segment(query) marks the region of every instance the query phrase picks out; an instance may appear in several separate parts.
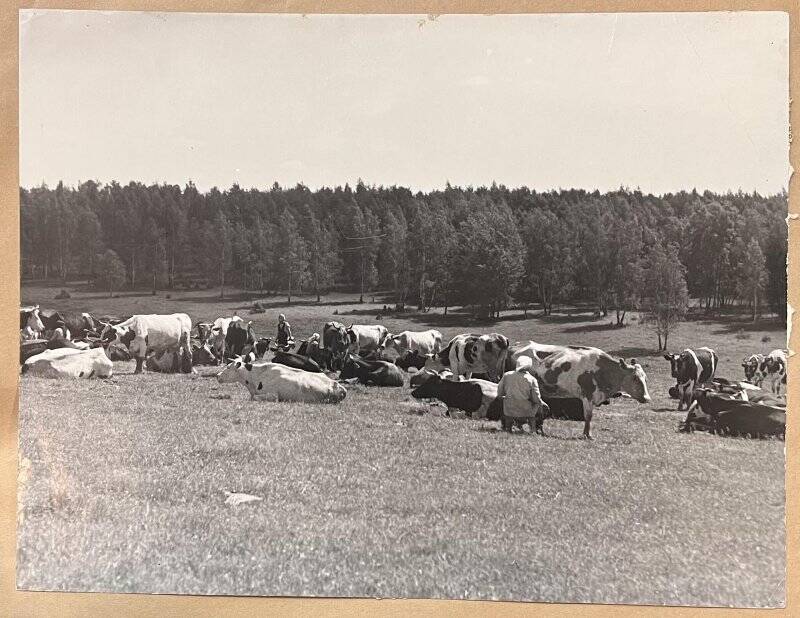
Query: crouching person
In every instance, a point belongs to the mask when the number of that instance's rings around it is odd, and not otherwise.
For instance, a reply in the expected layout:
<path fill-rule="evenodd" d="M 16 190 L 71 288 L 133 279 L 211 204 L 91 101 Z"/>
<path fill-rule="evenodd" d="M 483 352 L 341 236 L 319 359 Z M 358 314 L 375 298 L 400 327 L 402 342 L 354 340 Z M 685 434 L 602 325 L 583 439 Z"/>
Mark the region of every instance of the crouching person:
<path fill-rule="evenodd" d="M 523 355 L 517 360 L 515 369 L 504 374 L 498 384 L 497 397 L 502 400 L 503 413 L 501 422 L 503 430 L 510 432 L 516 424 L 521 430 L 524 424 L 528 423 L 531 433 L 539 433 L 543 435 L 543 419 L 549 415 L 549 406 L 542 401 L 538 382 L 532 372 L 532 358 Z"/>

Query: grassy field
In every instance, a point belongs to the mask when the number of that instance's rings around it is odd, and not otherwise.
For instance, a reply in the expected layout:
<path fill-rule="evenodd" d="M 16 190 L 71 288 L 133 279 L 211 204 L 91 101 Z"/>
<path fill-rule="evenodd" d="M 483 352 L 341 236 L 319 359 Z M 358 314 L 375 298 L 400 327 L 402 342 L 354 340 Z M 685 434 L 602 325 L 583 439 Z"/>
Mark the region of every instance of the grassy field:
<path fill-rule="evenodd" d="M 593 345 L 643 363 L 654 402 L 646 406 L 620 399 L 595 414 L 593 443 L 579 440 L 583 424 L 546 420 L 546 437 L 502 434 L 497 423 L 443 417 L 443 408 L 415 402 L 407 389 L 351 388 L 340 406 L 250 402 L 245 388 L 187 375 L 132 375 L 133 363 L 117 363 L 115 377 L 106 381 L 57 381 L 25 377 L 21 380 L 18 586 L 28 589 L 235 594 L 463 598 L 557 601 L 766 606 L 782 604 L 784 597 L 784 442 L 678 434 L 676 402 L 668 398 L 669 364 L 654 351 L 654 336 L 635 323 L 621 330 L 583 313 L 537 318 L 510 312 L 497 322 L 475 323 L 464 314 L 386 317 L 389 330 L 439 328 L 447 337 L 463 331 L 502 332 L 512 339 Z M 58 287 L 24 287 L 23 302 L 38 302 L 45 307 L 115 313 L 186 311 L 195 320 L 239 313 L 252 319 L 258 333 L 272 336 L 278 312 L 286 313 L 298 337 L 320 330 L 323 321 L 372 322 L 382 303 L 360 305 L 343 296 L 287 305 L 265 298 L 266 313 L 249 316 L 250 297 L 219 301 L 212 291 L 104 298 L 92 293 L 76 293 L 69 301 L 52 301 Z M 785 325 L 770 320 L 754 325 L 734 320 L 687 322 L 675 336 L 671 349 L 709 344 L 721 355 L 718 375 L 737 378 L 744 355 L 784 346 Z M 236 506 L 225 505 L 225 490 L 255 494 L 264 500 Z"/>

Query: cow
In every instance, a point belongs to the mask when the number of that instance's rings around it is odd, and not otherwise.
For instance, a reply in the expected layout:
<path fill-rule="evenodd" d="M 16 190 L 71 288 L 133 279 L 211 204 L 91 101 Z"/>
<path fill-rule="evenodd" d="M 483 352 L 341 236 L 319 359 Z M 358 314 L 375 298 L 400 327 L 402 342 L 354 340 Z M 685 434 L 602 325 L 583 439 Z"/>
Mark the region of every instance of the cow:
<path fill-rule="evenodd" d="M 150 352 L 159 352 L 164 349 L 173 350 L 181 347 L 189 359 L 189 365 L 191 365 L 191 357 L 190 337 L 192 328 L 191 320 L 186 313 L 176 313 L 165 315 L 158 314 L 140 315 L 135 315 L 121 323 L 116 325 L 106 325 L 101 333 L 101 337 L 104 347 L 108 347 L 111 343 L 124 345 L 136 360 L 136 366 L 135 373 L 142 373 L 144 361 Z"/>
<path fill-rule="evenodd" d="M 678 427 L 682 431 L 690 432 L 696 429 L 701 429 L 722 435 L 776 436 L 785 437 L 786 409 L 748 401 L 744 401 L 728 394 L 714 392 L 710 389 L 697 389 L 692 403 L 688 410 L 686 420 Z M 698 405 L 704 414 L 699 415 L 695 412 Z"/>
<path fill-rule="evenodd" d="M 184 352 L 183 348 L 179 348 L 174 350 L 163 349 L 147 357 L 145 364 L 148 371 L 163 373 L 193 373 L 192 367 L 194 363 L 193 357 L 188 357 Z"/>
<path fill-rule="evenodd" d="M 227 361 L 233 358 L 241 356 L 246 353 L 246 347 L 249 345 L 251 350 L 258 340 L 252 328 L 252 322 L 245 322 L 241 318 L 235 317 L 230 320 L 226 327 L 222 358 Z"/>
<path fill-rule="evenodd" d="M 111 377 L 113 370 L 113 364 L 108 358 L 102 348 L 95 348 L 84 350 L 69 348 L 61 348 L 57 349 L 48 349 L 27 359 L 22 366 L 22 373 L 31 376 L 51 378 L 106 378 Z"/>
<path fill-rule="evenodd" d="M 212 350 L 219 361 L 232 355 L 226 354 L 226 339 L 228 329 L 231 323 L 236 322 L 242 323 L 243 321 L 239 316 L 235 316 L 228 318 L 220 317 L 213 321 L 208 337 L 212 344 Z M 239 355 L 241 350 L 232 354 Z"/>
<path fill-rule="evenodd" d="M 238 382 L 244 384 L 250 393 L 252 400 L 276 399 L 278 401 L 286 401 L 332 403 L 340 403 L 346 396 L 346 390 L 341 384 L 321 373 L 313 373 L 275 363 L 246 363 L 240 358 L 236 358 L 216 377 L 220 383 L 233 383 Z"/>
<path fill-rule="evenodd" d="M 415 353 L 422 356 L 440 352 L 442 348 L 442 335 L 440 331 L 432 329 L 424 331 L 403 331 L 396 335 L 389 334 L 384 340 L 380 348 L 381 353 L 386 351 L 393 350 L 400 356 L 404 356 L 408 353 Z"/>
<path fill-rule="evenodd" d="M 20 318 L 21 340 L 33 340 L 38 339 L 44 334 L 45 326 L 41 318 L 39 304 L 34 307 L 20 310 Z"/>
<path fill-rule="evenodd" d="M 261 360 L 266 360 L 266 355 L 270 348 L 271 338 L 261 337 L 252 344 L 245 345 L 242 352 L 242 358 L 248 362 L 255 362 Z"/>
<path fill-rule="evenodd" d="M 680 354 L 665 354 L 664 359 L 670 361 L 672 377 L 677 380 L 677 391 L 679 402 L 678 411 L 688 408 L 696 385 L 711 381 L 714 376 L 718 363 L 718 356 L 711 348 L 701 347 L 696 350 L 686 349 Z"/>
<path fill-rule="evenodd" d="M 192 351 L 192 362 L 193 366 L 208 365 L 213 365 L 217 364 L 217 360 L 208 342 L 201 342 L 192 341 L 191 345 Z"/>
<path fill-rule="evenodd" d="M 72 338 L 84 338 L 91 335 L 98 334 L 98 329 L 99 325 L 95 319 L 88 313 L 68 312 L 58 312 L 64 325 L 71 335 Z"/>
<path fill-rule="evenodd" d="M 72 334 L 67 326 L 63 314 L 57 311 L 45 310 L 40 310 L 39 314 L 44 327 L 44 334 L 45 338 L 59 338 L 72 339 Z"/>
<path fill-rule="evenodd" d="M 764 376 L 761 372 L 761 366 L 765 359 L 764 355 L 760 354 L 753 354 L 743 359 L 742 366 L 744 370 L 745 380 L 753 384 L 758 387 L 761 387 L 764 377 Z"/>
<path fill-rule="evenodd" d="M 468 379 L 472 377 L 474 373 L 486 373 L 488 378 L 493 381 L 498 381 L 504 372 L 509 348 L 509 341 L 505 336 L 495 333 L 486 335 L 464 334 L 455 336 L 443 350 L 428 357 L 424 368 L 439 372 L 446 368 L 450 369 L 456 379 L 463 374 Z"/>
<path fill-rule="evenodd" d="M 776 349 L 771 352 L 765 357 L 760 366 L 760 371 L 763 376 L 763 384 L 767 385 L 772 392 L 779 395 L 781 391 L 781 385 L 785 388 L 787 377 L 787 359 L 784 350 Z"/>
<path fill-rule="evenodd" d="M 209 322 L 200 322 L 196 324 L 197 334 L 199 340 L 201 345 L 205 344 L 209 339 L 211 335 L 211 331 L 213 327 L 213 323 Z"/>
<path fill-rule="evenodd" d="M 347 353 L 364 356 L 373 352 L 379 355 L 385 340 L 388 336 L 388 331 L 386 327 L 382 325 L 351 325 L 346 330 L 348 344 Z"/>
<path fill-rule="evenodd" d="M 318 365 L 323 366 L 325 362 L 325 356 L 324 351 L 321 346 L 321 338 L 319 333 L 314 333 L 306 340 L 302 340 L 298 348 L 297 353 L 298 354 L 314 360 Z"/>
<path fill-rule="evenodd" d="M 271 361 L 272 362 L 314 373 L 322 373 L 322 369 L 320 367 L 315 361 L 311 359 L 292 352 L 276 351 Z"/>
<path fill-rule="evenodd" d="M 633 358 L 629 364 L 623 359 L 616 359 L 598 348 L 571 346 L 549 354 L 542 360 L 533 363 L 532 370 L 538 380 L 542 396 L 547 401 L 554 398 L 578 398 L 582 401 L 584 424 L 583 438 L 591 440 L 590 429 L 594 408 L 606 402 L 619 394 L 625 394 L 641 403 L 647 403 L 651 401 L 646 382 L 646 375 L 641 366 Z"/>
<path fill-rule="evenodd" d="M 399 387 L 404 385 L 403 371 L 394 364 L 386 361 L 367 361 L 349 352 L 344 360 L 342 369 L 339 376 L 340 380 L 356 379 L 364 385 L 372 384 L 378 386 Z"/>
<path fill-rule="evenodd" d="M 323 366 L 329 370 L 336 370 L 341 368 L 342 359 L 348 348 L 348 339 L 347 330 L 344 325 L 338 322 L 332 321 L 324 324 L 322 336 L 323 352 L 324 359 Z"/>
<path fill-rule="evenodd" d="M 408 371 L 412 366 L 418 370 L 423 370 L 428 359 L 428 356 L 421 354 L 417 351 L 411 351 L 395 359 L 395 364 L 403 370 Z"/>
<path fill-rule="evenodd" d="M 469 379 L 462 381 L 447 380 L 437 375 L 431 375 L 427 381 L 414 389 L 410 394 L 417 399 L 438 399 L 447 405 L 448 410 L 453 409 L 463 410 L 469 416 L 475 419 L 485 418 L 492 403 L 497 398 L 497 384 L 486 380 Z"/>
<path fill-rule="evenodd" d="M 432 370 L 423 369 L 411 376 L 409 383 L 412 388 L 414 388 L 423 384 L 432 376 L 438 376 L 444 380 L 451 380 L 453 376 L 449 370 L 445 370 L 439 373 Z"/>

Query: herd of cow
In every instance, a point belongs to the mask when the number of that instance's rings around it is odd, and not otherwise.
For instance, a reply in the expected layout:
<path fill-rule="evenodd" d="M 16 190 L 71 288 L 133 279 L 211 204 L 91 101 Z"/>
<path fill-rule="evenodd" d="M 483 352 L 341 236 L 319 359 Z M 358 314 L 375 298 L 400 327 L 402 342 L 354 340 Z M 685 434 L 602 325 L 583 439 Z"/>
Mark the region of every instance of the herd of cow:
<path fill-rule="evenodd" d="M 271 339 L 257 336 L 251 323 L 236 315 L 194 325 L 185 313 L 136 315 L 124 320 L 111 316 L 95 317 L 89 314 L 46 311 L 37 306 L 20 309 L 22 373 L 48 377 L 107 378 L 113 373 L 113 360 L 136 360 L 136 374 L 144 371 L 193 373 L 196 365 L 226 365 L 215 374 L 220 382 L 242 382 L 254 399 L 338 403 L 346 397 L 348 384 L 402 387 L 409 372 L 413 398 L 437 400 L 474 418 L 501 420 L 503 403 L 497 396 L 498 381 L 505 372 L 513 370 L 519 357 L 529 357 L 544 400 L 553 417 L 584 421 L 584 436 L 589 439 L 593 409 L 621 395 L 645 404 L 651 401 L 644 369 L 634 360 L 618 359 L 595 347 L 539 344 L 533 341 L 511 343 L 503 334 L 459 334 L 445 344 L 439 330 L 407 331 L 392 335 L 383 325 L 350 325 L 330 321 L 293 350 L 272 345 Z M 718 355 L 707 347 L 666 356 L 676 383 L 668 392 L 688 414 L 680 429 L 755 436 L 785 436 L 785 391 L 787 364 L 784 350 L 749 357 L 742 362 L 746 380 L 733 381 L 715 377 Z"/>

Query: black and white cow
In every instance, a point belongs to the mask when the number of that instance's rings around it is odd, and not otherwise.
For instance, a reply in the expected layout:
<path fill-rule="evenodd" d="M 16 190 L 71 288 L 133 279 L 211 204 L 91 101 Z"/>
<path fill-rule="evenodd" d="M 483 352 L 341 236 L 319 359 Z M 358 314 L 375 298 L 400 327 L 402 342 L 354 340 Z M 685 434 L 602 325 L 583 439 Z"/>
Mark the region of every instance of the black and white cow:
<path fill-rule="evenodd" d="M 676 389 L 679 401 L 678 411 L 687 409 L 691 402 L 693 393 L 696 386 L 705 382 L 710 382 L 714 376 L 718 363 L 718 356 L 713 350 L 707 347 L 701 347 L 696 350 L 686 349 L 679 354 L 665 354 L 664 358 L 671 362 L 671 374 L 677 381 Z"/>
<path fill-rule="evenodd" d="M 440 372 L 446 368 L 450 369 L 457 380 L 462 374 L 468 379 L 479 373 L 485 373 L 490 380 L 497 381 L 503 375 L 509 348 L 509 340 L 501 334 L 492 333 L 487 335 L 469 334 L 460 334 L 453 338 L 443 350 L 428 357 L 425 368 Z"/>
<path fill-rule="evenodd" d="M 349 343 L 347 331 L 344 325 L 335 321 L 324 323 L 322 338 L 322 344 L 324 360 L 322 365 L 329 370 L 336 370 L 341 368 L 343 358 L 347 351 Z"/>
<path fill-rule="evenodd" d="M 340 380 L 358 379 L 360 383 L 367 385 L 372 384 L 378 386 L 399 387 L 404 385 L 403 371 L 393 363 L 385 361 L 367 361 L 350 352 L 345 358 L 339 377 Z"/>
<path fill-rule="evenodd" d="M 760 387 L 762 384 L 764 376 L 761 372 L 761 366 L 765 359 L 764 355 L 760 354 L 752 354 L 744 359 L 742 363 L 746 381 L 747 381 L 756 386 Z"/>
<path fill-rule="evenodd" d="M 763 384 L 769 387 L 772 392 L 780 395 L 782 386 L 785 390 L 787 371 L 787 359 L 784 350 L 776 349 L 771 352 L 765 357 L 760 366 L 760 371 L 763 376 Z"/>

